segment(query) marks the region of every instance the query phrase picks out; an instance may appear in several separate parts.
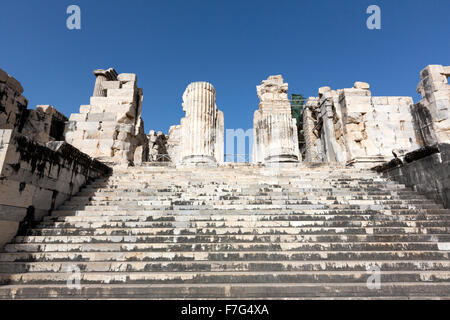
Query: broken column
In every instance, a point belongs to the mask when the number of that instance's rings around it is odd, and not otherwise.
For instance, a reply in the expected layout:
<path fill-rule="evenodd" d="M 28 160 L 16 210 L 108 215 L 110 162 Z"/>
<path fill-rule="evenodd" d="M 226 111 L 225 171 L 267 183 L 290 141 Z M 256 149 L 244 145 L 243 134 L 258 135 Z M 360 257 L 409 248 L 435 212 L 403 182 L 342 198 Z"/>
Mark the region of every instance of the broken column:
<path fill-rule="evenodd" d="M 223 142 L 223 113 L 217 110 L 216 101 L 216 93 L 214 88 L 210 83 L 204 82 L 194 82 L 189 85 L 183 95 L 183 109 L 187 114 L 181 121 L 181 133 L 180 142 L 181 162 L 184 164 L 196 164 L 200 163 L 209 164 L 214 164 L 223 162 L 223 151 L 224 147 Z"/>
<path fill-rule="evenodd" d="M 142 115 L 143 92 L 137 85 L 137 76 L 133 74 L 119 74 L 112 68 L 105 70 L 98 70 L 94 72 L 96 79 L 94 93 L 90 100 L 90 104 L 80 106 L 80 113 L 71 115 L 66 131 L 66 141 L 90 156 L 106 162 L 118 164 L 130 164 L 135 161 L 139 162 L 147 161 L 148 149 L 146 149 L 147 139 L 144 130 Z"/>
<path fill-rule="evenodd" d="M 296 120 L 292 118 L 291 105 L 287 95 L 288 85 L 283 79 L 281 75 L 271 76 L 266 80 L 263 81 L 261 85 L 257 87 L 257 93 L 260 100 L 259 110 L 255 111 L 254 118 L 254 135 L 253 158 L 253 163 L 296 162 L 302 159 L 299 150 Z"/>

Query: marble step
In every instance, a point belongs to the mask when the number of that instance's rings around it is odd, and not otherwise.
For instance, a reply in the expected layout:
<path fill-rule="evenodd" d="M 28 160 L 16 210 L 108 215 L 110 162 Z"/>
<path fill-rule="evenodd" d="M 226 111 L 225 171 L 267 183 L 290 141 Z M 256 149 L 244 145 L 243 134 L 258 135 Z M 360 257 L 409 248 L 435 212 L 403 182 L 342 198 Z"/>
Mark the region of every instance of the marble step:
<path fill-rule="evenodd" d="M 325 235 L 338 234 L 355 235 L 412 234 L 424 234 L 431 235 L 450 234 L 450 227 L 387 227 L 383 226 L 379 227 L 313 227 L 253 227 L 249 226 L 245 227 L 234 227 L 226 226 L 221 228 L 214 227 L 188 228 L 178 227 L 130 228 L 119 228 L 75 229 L 60 229 L 52 228 L 31 230 L 27 236 L 115 236 L 150 235 L 219 235 L 270 235 L 274 234 L 287 235 Z"/>
<path fill-rule="evenodd" d="M 384 282 L 378 291 L 368 288 L 367 284 L 362 282 L 358 283 L 286 283 L 254 284 L 250 283 L 196 284 L 104 284 L 83 285 L 80 289 L 69 287 L 65 284 L 61 285 L 11 285 L 0 287 L 0 299 L 93 299 L 97 298 L 106 299 L 235 299 L 321 299 L 327 298 L 350 299 L 429 299 L 447 297 L 450 290 L 450 282 L 410 282 L 406 283 L 390 282 Z"/>
<path fill-rule="evenodd" d="M 431 221 L 424 220 L 404 221 L 392 221 L 388 220 L 382 221 L 373 220 L 365 221 L 259 221 L 251 221 L 253 220 L 243 221 L 239 219 L 233 220 L 230 219 L 226 221 L 218 221 L 214 220 L 208 221 L 161 221 L 119 222 L 108 221 L 102 222 L 57 222 L 47 221 L 39 224 L 33 229 L 40 231 L 43 229 L 76 229 L 80 230 L 89 229 L 118 228 L 223 228 L 227 227 L 236 228 L 254 227 L 258 228 L 297 227 L 328 227 L 335 228 L 358 227 L 362 228 L 373 227 L 400 227 L 419 228 L 442 227 L 450 228 L 450 221 L 443 220 Z"/>
<path fill-rule="evenodd" d="M 339 208 L 312 209 L 294 210 L 266 209 L 245 209 L 234 210 L 228 209 L 200 209 L 194 210 L 178 209 L 155 209 L 115 208 L 89 209 L 75 209 L 67 210 L 59 209 L 53 212 L 51 217 L 45 217 L 44 220 L 51 220 L 60 217 L 64 217 L 77 219 L 81 216 L 102 219 L 103 216 L 109 217 L 113 222 L 114 216 L 133 216 L 143 218 L 148 217 L 149 221 L 153 219 L 164 217 L 174 217 L 177 219 L 201 219 L 204 217 L 209 217 L 222 218 L 240 216 L 244 219 L 248 216 L 253 217 L 271 217 L 274 219 L 288 216 L 292 219 L 305 219 L 309 220 L 320 219 L 324 216 L 327 218 L 338 219 L 342 217 L 351 216 L 356 219 L 359 217 L 370 216 L 376 219 L 382 217 L 393 220 L 400 219 L 404 216 L 424 217 L 441 214 L 446 215 L 450 214 L 450 209 L 434 208 L 389 208 L 377 206 L 370 206 L 366 208 L 348 208 L 339 210 Z"/>
<path fill-rule="evenodd" d="M 238 241 L 221 243 L 208 241 L 186 242 L 120 243 L 122 242 L 98 243 L 59 243 L 55 244 L 49 243 L 19 243 L 7 244 L 4 249 L 5 253 L 48 253 L 52 252 L 56 253 L 69 254 L 97 253 L 128 252 L 138 255 L 142 252 L 152 252 L 163 255 L 165 251 L 169 256 L 174 257 L 179 253 L 187 251 L 207 253 L 209 251 L 216 252 L 253 251 L 257 252 L 274 251 L 285 252 L 290 253 L 296 251 L 324 251 L 324 254 L 336 251 L 419 251 L 431 251 L 446 252 L 450 251 L 450 241 L 437 241 L 433 242 L 427 241 L 372 241 L 322 242 L 318 241 L 308 242 L 277 242 L 242 240 Z"/>
<path fill-rule="evenodd" d="M 121 251 L 49 252 L 23 252 L 3 253 L 0 257 L 0 263 L 7 262 L 25 262 L 29 263 L 54 262 L 128 262 L 179 262 L 200 261 L 205 262 L 216 261 L 231 261 L 238 262 L 261 261 L 274 263 L 280 261 L 302 261 L 307 262 L 338 261 L 344 262 L 349 261 L 360 261 L 364 262 L 377 261 L 398 261 L 413 262 L 419 265 L 423 261 L 434 261 L 449 262 L 450 254 L 450 247 L 445 251 L 438 251 L 438 245 L 429 243 L 405 244 L 400 243 L 371 245 L 337 245 L 333 246 L 324 244 L 312 245 L 303 245 L 295 251 L 284 250 L 278 245 L 257 245 L 239 244 L 233 245 L 211 244 L 202 244 L 194 246 L 184 245 L 156 245 L 152 251 Z M 316 251 L 307 251 L 314 248 Z M 408 250 L 414 248 L 418 250 Z M 357 251 L 363 249 L 366 251 Z"/>
<path fill-rule="evenodd" d="M 298 213 L 284 214 L 268 213 L 264 211 L 253 212 L 231 211 L 218 211 L 215 215 L 215 211 L 202 211 L 194 214 L 193 212 L 171 211 L 161 213 L 161 211 L 143 211 L 135 210 L 105 211 L 95 215 L 82 215 L 84 211 L 57 211 L 54 216 L 49 216 L 44 218 L 44 222 L 145 222 L 193 222 L 204 221 L 208 222 L 251 221 L 285 221 L 302 222 L 325 221 L 345 221 L 349 222 L 354 221 L 429 221 L 446 221 L 450 220 L 450 214 L 448 209 L 438 209 L 428 213 L 424 210 L 411 210 L 395 211 L 387 210 L 371 212 L 369 211 L 361 212 L 360 210 L 346 211 L 340 214 L 333 214 L 333 211 L 321 211 L 311 210 Z"/>
<path fill-rule="evenodd" d="M 313 235 L 276 233 L 276 232 L 265 234 L 244 234 L 200 235 L 195 234 L 189 235 L 146 235 L 124 236 L 21 236 L 15 238 L 14 243 L 17 244 L 70 244 L 82 243 L 86 244 L 93 243 L 158 243 L 193 243 L 204 242 L 208 243 L 217 242 L 223 243 L 244 242 L 263 242 L 267 241 L 273 243 L 296 242 L 393 242 L 397 241 L 404 242 L 450 242 L 450 233 L 436 234 L 325 234 Z"/>
<path fill-rule="evenodd" d="M 423 260 L 419 261 L 393 260 L 382 261 L 378 260 L 360 261 L 352 261 L 332 260 L 330 259 L 326 261 L 294 261 L 290 260 L 286 261 L 281 260 L 273 261 L 216 261 L 212 260 L 204 261 L 168 261 L 144 262 L 128 261 L 110 262 L 106 261 L 90 262 L 80 262 L 76 261 L 68 262 L 0 262 L 0 278 L 6 274 L 41 273 L 46 273 L 50 272 L 59 273 L 65 273 L 76 267 L 84 273 L 95 272 L 166 272 L 170 273 L 177 272 L 234 272 L 237 274 L 244 272 L 306 272 L 316 271 L 320 272 L 325 271 L 329 272 L 340 271 L 366 272 L 368 267 L 375 265 L 383 272 L 398 271 L 410 272 L 423 271 L 441 271 L 450 272 L 450 261 L 431 261 Z"/>
<path fill-rule="evenodd" d="M 123 272 L 80 272 L 80 282 L 84 284 L 134 284 L 180 284 L 225 283 L 229 284 L 234 283 L 304 283 L 366 283 L 371 274 L 366 271 L 332 271 L 326 270 L 324 271 L 283 271 L 279 272 L 269 271 L 252 271 L 240 272 L 232 271 L 206 272 Z M 35 284 L 66 284 L 72 273 L 68 272 L 30 272 L 17 274 L 0 274 L 0 285 Z M 427 271 L 421 270 L 419 271 L 381 271 L 380 276 L 381 283 L 394 282 L 419 282 L 450 283 L 450 271 L 439 271 L 435 270 Z"/>

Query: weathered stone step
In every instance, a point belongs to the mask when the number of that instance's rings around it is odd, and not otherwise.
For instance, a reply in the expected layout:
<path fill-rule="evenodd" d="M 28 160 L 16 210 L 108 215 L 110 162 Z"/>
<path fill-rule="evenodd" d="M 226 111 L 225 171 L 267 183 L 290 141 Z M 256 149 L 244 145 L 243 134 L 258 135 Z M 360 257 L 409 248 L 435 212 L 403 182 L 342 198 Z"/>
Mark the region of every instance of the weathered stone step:
<path fill-rule="evenodd" d="M 153 195 L 149 195 L 144 193 L 142 194 L 127 194 L 110 196 L 84 196 L 78 195 L 71 198 L 68 202 L 84 204 L 90 201 L 102 202 L 103 201 L 139 201 L 143 200 L 154 201 L 186 201 L 195 200 L 199 201 L 204 200 L 211 200 L 215 201 L 220 200 L 241 200 L 245 201 L 266 200 L 342 200 L 414 200 L 429 200 L 425 197 L 417 194 L 409 194 L 397 195 L 389 193 L 390 194 L 374 194 L 372 195 L 363 193 L 343 194 L 338 194 L 330 195 L 330 193 L 314 194 L 294 194 L 288 193 L 281 195 L 245 195 L 241 194 L 231 195 L 227 194 L 219 195 L 215 194 L 207 195 L 197 195 L 189 193 L 183 194 L 176 193 L 171 196 Z"/>
<path fill-rule="evenodd" d="M 115 236 L 37 236 L 15 237 L 15 243 L 20 244 L 35 244 L 56 243 L 60 244 L 79 243 L 166 243 L 178 243 L 219 242 L 223 243 L 244 242 L 263 242 L 267 241 L 272 243 L 283 242 L 393 242 L 397 241 L 406 242 L 450 242 L 450 234 L 434 234 L 430 235 L 422 234 L 404 234 L 354 235 L 348 234 L 336 235 L 322 234 L 324 235 L 280 234 L 274 233 L 269 235 L 253 234 L 243 235 L 239 234 L 219 235 L 157 235 Z"/>
<path fill-rule="evenodd" d="M 80 281 L 84 284 L 118 284 L 123 283 L 130 284 L 134 283 L 147 284 L 169 284 L 173 283 L 186 284 L 217 283 L 323 283 L 365 283 L 372 274 L 366 271 L 307 271 L 263 272 L 249 271 L 241 273 L 236 272 L 184 272 L 89 272 L 80 274 Z M 19 284 L 67 284 L 68 279 L 74 273 L 68 272 L 53 272 L 49 273 L 43 272 L 30 272 L 21 274 L 0 274 L 0 284 L 6 284 L 10 285 Z M 380 274 L 381 283 L 390 282 L 450 282 L 450 271 L 420 271 L 382 271 Z"/>
<path fill-rule="evenodd" d="M 360 235 L 371 234 L 369 235 L 396 234 L 426 234 L 430 235 L 435 234 L 450 234 L 450 228 L 442 227 L 430 227 L 426 228 L 408 227 L 320 227 L 291 227 L 251 227 L 251 226 L 235 228 L 227 226 L 226 227 L 214 228 L 210 227 L 194 228 L 170 227 L 140 228 L 109 228 L 87 229 L 35 229 L 30 231 L 30 236 L 117 236 L 122 235 L 126 236 L 137 235 L 232 235 L 236 234 L 243 235 L 266 235 L 270 234 L 311 235 L 324 235 L 337 234 Z"/>
<path fill-rule="evenodd" d="M 447 297 L 450 291 L 450 283 L 446 282 L 436 283 L 432 282 L 392 283 L 385 282 L 379 290 L 371 290 L 361 280 L 361 283 L 316 283 L 251 284 L 252 283 L 230 284 L 174 284 L 166 285 L 144 284 L 103 284 L 91 285 L 83 284 L 80 290 L 71 288 L 66 285 L 37 285 L 33 286 L 13 285 L 0 287 L 0 298 L 5 299 L 56 299 L 91 299 L 95 298 L 112 299 L 214 299 L 279 299 L 286 298 L 307 299 L 334 298 L 345 299 L 379 298 L 405 299 L 443 297 Z"/>
<path fill-rule="evenodd" d="M 436 203 L 430 200 L 421 200 L 411 199 L 407 200 L 391 199 L 386 200 L 368 199 L 360 199 L 356 200 L 346 199 L 294 199 L 272 200 L 208 200 L 147 200 L 144 198 L 139 200 L 116 200 L 114 199 L 98 201 L 90 201 L 81 205 L 87 209 L 96 208 L 101 208 L 114 206 L 123 207 L 145 207 L 164 208 L 167 206 L 172 207 L 197 206 L 204 207 L 207 202 L 209 207 L 225 207 L 238 205 L 239 206 L 252 207 L 257 206 L 260 208 L 268 206 L 270 209 L 274 206 L 285 206 L 289 207 L 293 205 L 319 205 L 323 206 L 330 205 L 347 205 L 351 206 L 356 205 L 397 205 L 406 206 L 413 205 L 423 207 L 427 206 L 434 207 L 440 207 Z M 63 209 L 80 208 L 80 203 L 71 201 L 60 207 Z"/>
<path fill-rule="evenodd" d="M 365 185 L 357 184 L 353 185 L 349 184 L 330 184 L 321 182 L 314 184 L 304 184 L 298 187 L 291 186 L 287 186 L 283 188 L 264 187 L 256 186 L 258 187 L 247 188 L 240 186 L 233 187 L 231 186 L 225 189 L 212 186 L 202 186 L 201 188 L 190 186 L 186 186 L 185 188 L 177 187 L 178 188 L 168 187 L 164 188 L 160 187 L 142 185 L 137 183 L 128 185 L 109 185 L 101 187 L 101 186 L 90 185 L 85 188 L 84 191 L 96 191 L 99 193 L 107 193 L 108 191 L 123 192 L 154 192 L 171 194 L 169 193 L 203 192 L 225 192 L 229 193 L 234 192 L 240 192 L 246 194 L 257 194 L 261 192 L 301 192 L 332 191 L 337 189 L 342 190 L 355 191 L 368 190 L 366 191 L 391 190 L 395 191 L 408 190 L 404 185 L 399 185 L 395 184 L 389 185 L 383 183 L 377 184 Z"/>
<path fill-rule="evenodd" d="M 227 227 L 236 228 L 255 227 L 259 228 L 296 227 L 332 227 L 336 228 L 357 227 L 363 228 L 370 227 L 400 227 L 419 228 L 442 227 L 450 228 L 450 220 L 444 220 L 426 221 L 421 220 L 407 221 L 374 220 L 362 221 L 358 220 L 354 221 L 282 221 L 272 221 L 250 220 L 244 221 L 240 219 L 230 220 L 224 221 L 215 220 L 199 221 L 162 221 L 116 222 L 112 221 L 96 222 L 54 222 L 50 221 L 42 222 L 34 228 L 35 230 L 50 229 L 76 229 L 81 230 L 85 229 L 122 228 L 223 228 Z"/>
<path fill-rule="evenodd" d="M 75 253 L 80 255 L 89 252 L 132 252 L 138 255 L 142 252 L 155 252 L 157 253 L 166 252 L 176 257 L 177 252 L 193 250 L 201 252 L 214 251 L 230 252 L 233 251 L 256 251 L 260 252 L 269 251 L 293 252 L 294 251 L 324 251 L 324 255 L 329 251 L 428 251 L 438 251 L 445 252 L 450 251 L 450 242 L 443 242 L 381 241 L 353 242 L 283 242 L 253 241 L 245 239 L 247 241 L 224 242 L 226 243 L 212 242 L 185 242 L 181 243 L 169 242 L 137 243 L 70 243 L 66 244 L 62 243 L 19 243 L 9 244 L 5 246 L 4 251 L 8 253 L 58 252 L 59 253 Z"/>
<path fill-rule="evenodd" d="M 206 198 L 213 197 L 228 197 L 232 196 L 239 197 L 286 197 L 323 196 L 387 196 L 410 197 L 415 197 L 419 199 L 426 199 L 424 196 L 407 189 L 395 191 L 385 190 L 375 190 L 371 191 L 362 189 L 357 191 L 353 191 L 336 189 L 327 190 L 319 189 L 314 193 L 303 191 L 305 192 L 295 192 L 289 191 L 273 192 L 261 191 L 254 193 L 245 193 L 236 191 L 230 192 L 200 190 L 202 191 L 196 192 L 189 190 L 186 192 L 158 192 L 154 190 L 142 191 L 115 191 L 113 190 L 105 191 L 101 189 L 97 189 L 93 190 L 81 190 L 76 197 L 81 197 L 85 198 L 94 197 L 104 198 L 117 197 L 129 197 L 133 198 L 148 197 L 179 197 L 183 195 L 194 197 L 202 197 Z"/>
<path fill-rule="evenodd" d="M 52 216 L 44 217 L 44 222 L 92 222 L 96 223 L 119 222 L 211 222 L 261 221 L 263 222 L 276 221 L 308 222 L 325 221 L 354 222 L 361 221 L 367 222 L 378 221 L 406 221 L 410 222 L 419 221 L 450 221 L 450 214 L 447 208 L 427 211 L 421 210 L 411 210 L 395 211 L 386 210 L 369 213 L 359 211 L 353 211 L 347 210 L 340 214 L 333 214 L 327 211 L 322 212 L 316 211 L 304 211 L 301 213 L 278 213 L 268 214 L 264 212 L 256 212 L 251 214 L 240 211 L 220 213 L 214 214 L 202 212 L 198 212 L 197 214 L 189 213 L 172 212 L 163 214 L 146 211 L 132 211 L 128 214 L 125 210 L 118 214 L 113 211 L 104 211 L 102 215 L 73 215 L 78 212 L 70 211 L 57 211 L 58 215 Z"/>
<path fill-rule="evenodd" d="M 383 272 L 396 271 L 410 272 L 421 271 L 445 271 L 450 273 L 450 261 L 404 261 L 400 260 L 394 261 L 342 261 L 338 260 L 318 261 L 284 261 L 280 260 L 276 261 L 218 261 L 211 260 L 207 261 L 193 261 L 139 262 L 110 262 L 106 261 L 94 262 L 26 262 L 22 263 L 12 262 L 4 262 L 0 263 L 0 279 L 5 274 L 53 272 L 58 273 L 65 273 L 77 268 L 84 273 L 93 272 L 179 272 L 233 272 L 237 274 L 244 272 L 297 272 L 320 271 L 334 272 L 335 271 L 345 271 L 366 272 L 368 267 L 375 265 Z"/>
<path fill-rule="evenodd" d="M 0 256 L 0 262 L 68 262 L 72 263 L 79 262 L 131 262 L 136 261 L 165 262 L 188 261 L 232 261 L 236 262 L 261 261 L 267 262 L 292 261 L 320 262 L 325 261 L 360 261 L 364 262 L 377 261 L 414 261 L 417 265 L 422 261 L 438 261 L 449 262 L 450 252 L 450 245 L 447 251 L 437 251 L 438 246 L 434 244 L 424 243 L 413 244 L 394 244 L 362 246 L 354 246 L 354 250 L 349 246 L 338 245 L 334 246 L 321 244 L 310 246 L 305 245 L 298 249 L 305 249 L 301 251 L 294 251 L 284 250 L 277 244 L 277 251 L 273 251 L 274 245 L 258 245 L 238 244 L 234 246 L 217 244 L 203 244 L 194 246 L 182 245 L 155 246 L 152 251 L 141 251 L 137 252 L 123 251 L 107 252 L 103 251 L 85 252 L 26 252 L 4 253 Z M 422 251 L 407 250 L 414 246 Z M 311 247 L 317 251 L 307 251 Z M 364 251 L 357 251 L 357 249 L 367 249 Z M 256 251 L 249 251 L 249 249 L 256 249 Z M 347 251 L 338 251 L 343 249 Z"/>
<path fill-rule="evenodd" d="M 179 204 L 155 205 L 148 201 L 140 201 L 128 203 L 118 202 L 115 204 L 106 204 L 101 206 L 97 205 L 86 205 L 82 206 L 85 211 L 115 210 L 126 209 L 141 209 L 146 208 L 154 210 L 301 210 L 322 209 L 335 210 L 358 209 L 377 210 L 410 209 L 442 209 L 442 205 L 430 202 L 426 202 L 415 204 L 411 204 L 406 201 L 397 201 L 393 202 L 381 201 L 355 201 L 344 204 L 330 202 L 325 204 L 319 201 L 315 203 L 311 201 L 303 201 L 298 204 L 210 204 L 200 204 L 196 205 L 184 204 Z M 79 209 L 80 205 L 62 205 L 59 210 Z"/>
<path fill-rule="evenodd" d="M 266 217 L 271 216 L 275 219 L 276 215 L 283 216 L 288 216 L 292 219 L 320 219 L 324 216 L 330 216 L 331 219 L 338 219 L 342 216 L 351 216 L 355 219 L 361 216 L 372 216 L 374 219 L 380 217 L 392 217 L 393 220 L 397 218 L 400 219 L 404 216 L 409 216 L 413 215 L 422 217 L 441 214 L 446 215 L 450 214 L 450 209 L 434 208 L 430 209 L 418 208 L 390 208 L 386 209 L 375 206 L 371 208 L 362 209 L 360 208 L 348 208 L 341 210 L 335 208 L 292 210 L 266 209 L 262 210 L 248 209 L 233 210 L 223 209 L 209 209 L 187 210 L 173 209 L 163 210 L 143 209 L 139 210 L 135 209 L 85 210 L 87 209 L 77 210 L 66 210 L 60 209 L 53 212 L 51 217 L 43 218 L 47 220 L 57 217 L 99 217 L 106 216 L 112 220 L 116 216 L 123 216 L 128 217 L 132 216 L 139 217 L 148 217 L 150 222 L 152 218 L 169 217 L 173 216 L 182 220 L 184 216 L 190 219 L 199 219 L 203 216 L 214 216 L 222 219 L 226 217 L 242 216 L 244 220 L 244 216 L 258 217 L 262 216 Z"/>

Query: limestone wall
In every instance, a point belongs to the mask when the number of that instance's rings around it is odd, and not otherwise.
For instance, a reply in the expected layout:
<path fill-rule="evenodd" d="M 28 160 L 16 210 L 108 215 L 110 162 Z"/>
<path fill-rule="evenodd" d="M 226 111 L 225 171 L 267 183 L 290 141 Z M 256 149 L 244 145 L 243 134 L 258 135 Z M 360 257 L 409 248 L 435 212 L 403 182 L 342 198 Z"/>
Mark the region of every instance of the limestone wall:
<path fill-rule="evenodd" d="M 0 248 L 14 236 L 20 227 L 24 229 L 32 223 L 49 214 L 51 210 L 55 209 L 77 192 L 87 181 L 110 173 L 110 168 L 82 153 L 69 144 L 62 142 L 49 142 L 46 147 L 10 129 L 1 129 L 0 134 Z"/>
<path fill-rule="evenodd" d="M 137 87 L 137 76 L 133 74 L 117 74 L 114 69 L 93 71 L 96 77 L 94 92 L 89 105 L 82 105 L 79 113 L 71 115 L 65 134 L 66 141 L 87 154 L 100 160 L 120 164 L 147 161 L 148 150 L 146 146 L 148 141 L 144 131 L 144 125 L 142 117 L 143 90 Z"/>
<path fill-rule="evenodd" d="M 450 66 L 434 65 L 429 65 L 420 72 L 421 80 L 417 88 L 418 93 L 422 95 L 422 100 L 413 106 L 413 110 L 417 131 L 423 145 L 431 145 L 437 143 L 446 143 L 450 142 L 450 85 L 447 78 L 450 76 Z"/>
<path fill-rule="evenodd" d="M 444 204 L 445 208 L 450 208 L 450 144 L 439 144 L 429 148 L 423 148 L 412 153 L 407 154 L 401 159 L 396 159 L 382 166 L 375 168 L 378 172 L 382 172 L 385 176 L 398 182 L 404 184 L 425 195 L 429 198 Z"/>

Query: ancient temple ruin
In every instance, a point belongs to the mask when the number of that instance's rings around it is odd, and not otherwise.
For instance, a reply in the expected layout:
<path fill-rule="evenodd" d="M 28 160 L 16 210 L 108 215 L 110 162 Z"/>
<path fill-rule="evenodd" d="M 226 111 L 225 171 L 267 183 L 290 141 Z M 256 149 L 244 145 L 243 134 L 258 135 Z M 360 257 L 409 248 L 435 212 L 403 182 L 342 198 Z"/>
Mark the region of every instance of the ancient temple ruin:
<path fill-rule="evenodd" d="M 185 117 L 166 134 L 152 130 L 145 134 L 143 120 L 143 91 L 137 87 L 137 75 L 128 73 L 118 74 L 113 68 L 93 71 L 96 78 L 91 102 L 67 118 L 51 105 L 40 105 L 30 110 L 20 82 L 0 68 L 0 299 L 221 299 L 270 299 L 317 298 L 374 299 L 447 298 L 450 293 L 449 257 L 450 249 L 450 103 L 449 66 L 429 65 L 421 72 L 418 90 L 423 99 L 415 105 L 411 97 L 372 96 L 369 83 L 357 82 L 352 87 L 334 90 L 326 86 L 318 89 L 318 96 L 309 98 L 303 107 L 302 124 L 293 119 L 287 85 L 281 75 L 271 76 L 258 87 L 259 109 L 254 114 L 253 163 L 224 163 L 224 114 L 217 108 L 215 88 L 208 82 L 192 82 L 181 97 Z M 367 285 L 372 275 L 367 270 L 378 270 L 382 285 L 375 289 Z M 69 282 L 75 271 L 79 284 L 73 288 Z M 299 127 L 304 141 L 299 145 Z"/>
<path fill-rule="evenodd" d="M 253 163 L 287 162 L 296 162 L 302 159 L 299 149 L 296 120 L 292 118 L 291 111 L 291 105 L 287 94 L 288 88 L 288 84 L 284 82 L 282 75 L 271 76 L 260 85 L 257 88 L 258 97 L 260 100 L 259 110 L 255 111 L 254 116 L 254 132 Z"/>

